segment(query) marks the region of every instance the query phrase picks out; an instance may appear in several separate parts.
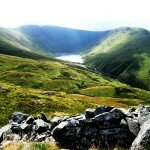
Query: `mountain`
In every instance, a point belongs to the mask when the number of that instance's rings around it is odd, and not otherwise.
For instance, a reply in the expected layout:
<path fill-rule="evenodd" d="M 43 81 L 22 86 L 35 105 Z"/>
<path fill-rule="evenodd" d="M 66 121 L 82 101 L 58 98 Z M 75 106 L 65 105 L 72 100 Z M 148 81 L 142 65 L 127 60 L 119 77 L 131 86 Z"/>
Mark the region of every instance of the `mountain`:
<path fill-rule="evenodd" d="M 150 90 L 150 78 L 149 80 L 150 73 L 149 69 L 150 63 L 149 59 L 150 51 L 150 32 L 144 29 L 136 28 L 131 28 L 127 27 L 123 28 L 119 28 L 111 31 L 104 31 L 100 32 L 96 31 L 88 31 L 73 29 L 66 28 L 53 26 L 42 26 L 30 25 L 28 26 L 22 26 L 18 28 L 12 29 L 0 28 L 0 53 L 4 54 L 17 56 L 26 58 L 37 59 L 48 59 L 52 56 L 57 55 L 64 53 L 79 53 L 83 54 L 87 53 L 84 57 L 85 60 L 84 63 L 91 68 L 100 72 L 108 76 L 119 79 L 121 81 L 131 85 L 137 87 Z"/>
<path fill-rule="evenodd" d="M 110 31 L 95 32 L 97 31 L 88 31 L 73 29 L 60 27 L 52 26 L 45 26 L 30 25 L 26 26 L 22 26 L 18 28 L 12 29 L 10 29 L 0 28 L 0 41 L 4 43 L 12 46 L 18 49 L 20 49 L 33 52 L 47 55 L 51 56 L 53 55 L 57 55 L 65 53 L 82 53 L 89 50 L 90 49 L 101 41 L 109 32 Z M 2 48 L 2 43 L 1 45 L 1 50 Z M 2 49 L 1 52 L 3 52 Z M 7 53 L 6 51 L 5 54 Z"/>
<path fill-rule="evenodd" d="M 133 28 L 125 27 L 123 28 L 119 28 L 114 30 L 110 32 L 108 36 L 104 39 L 88 53 L 89 54 L 84 55 L 84 63 L 91 68 L 92 68 L 102 73 L 111 77 L 116 78 L 130 85 L 141 88 L 145 89 L 150 90 L 150 32 L 144 29 L 140 28 Z"/>

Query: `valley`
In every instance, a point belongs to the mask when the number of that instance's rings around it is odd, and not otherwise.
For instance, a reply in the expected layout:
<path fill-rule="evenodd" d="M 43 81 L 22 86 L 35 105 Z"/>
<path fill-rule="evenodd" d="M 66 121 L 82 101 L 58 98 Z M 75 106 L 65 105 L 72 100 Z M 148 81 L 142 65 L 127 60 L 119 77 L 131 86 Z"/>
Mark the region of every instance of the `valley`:
<path fill-rule="evenodd" d="M 149 105 L 150 103 L 150 33 L 147 29 L 124 27 L 106 31 L 88 31 L 66 28 L 50 26 L 42 26 L 30 25 L 12 29 L 0 28 L 0 112 L 0 127 L 6 125 L 14 112 L 21 112 L 25 114 L 31 115 L 36 119 L 41 111 L 50 119 L 54 117 L 80 116 L 84 115 L 86 109 L 90 107 L 90 111 L 94 110 L 98 107 L 103 108 L 106 104 L 106 108 L 110 106 L 115 108 L 136 109 L 140 104 Z M 47 146 L 51 149 L 53 146 L 48 143 L 32 143 L 27 143 L 27 145 L 35 147 L 43 147 Z M 87 123 L 87 131 L 91 120 L 84 120 L 79 127 Z M 120 123 L 118 128 L 124 129 Z M 53 149 L 59 149 L 55 144 Z M 16 147 L 20 146 L 20 143 L 16 143 Z M 10 150 L 14 145 L 10 145 Z M 100 126 L 96 127 L 97 130 Z"/>

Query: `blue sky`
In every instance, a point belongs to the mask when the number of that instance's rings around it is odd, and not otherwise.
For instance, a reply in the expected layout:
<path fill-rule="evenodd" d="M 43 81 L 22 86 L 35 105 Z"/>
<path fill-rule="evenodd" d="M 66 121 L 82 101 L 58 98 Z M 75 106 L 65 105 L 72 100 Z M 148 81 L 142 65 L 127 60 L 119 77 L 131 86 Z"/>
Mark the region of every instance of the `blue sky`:
<path fill-rule="evenodd" d="M 44 25 L 54 25 L 74 28 L 90 30 L 105 30 L 119 27 L 123 26 L 140 27 L 146 28 L 150 30 L 150 0 L 0 0 L 0 26 L 5 27 L 17 27 L 23 25 L 33 24 Z"/>

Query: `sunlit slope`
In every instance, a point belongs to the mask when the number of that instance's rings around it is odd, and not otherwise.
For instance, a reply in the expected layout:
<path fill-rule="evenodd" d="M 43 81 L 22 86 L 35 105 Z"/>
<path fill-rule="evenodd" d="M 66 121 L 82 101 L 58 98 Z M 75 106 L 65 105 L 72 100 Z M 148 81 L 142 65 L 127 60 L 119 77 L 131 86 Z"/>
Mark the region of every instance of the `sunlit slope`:
<path fill-rule="evenodd" d="M 23 57 L 23 58 L 40 59 L 45 59 L 49 58 L 47 57 L 39 51 L 38 50 L 36 51 L 30 50 L 32 49 L 29 49 L 33 47 L 30 47 L 29 41 L 28 41 L 24 38 L 23 37 L 16 34 L 15 34 L 9 30 L 4 28 L 0 28 L 0 54 L 5 54 L 9 55 Z"/>
<path fill-rule="evenodd" d="M 8 120 L 10 115 L 15 111 L 21 111 L 25 113 L 36 115 L 42 112 L 46 113 L 48 116 L 71 115 L 83 112 L 87 108 L 92 108 L 98 105 L 108 105 L 118 107 L 123 107 L 136 106 L 141 103 L 150 104 L 150 92 L 138 89 L 135 89 L 127 85 L 121 83 L 117 81 L 102 76 L 94 73 L 84 68 L 70 64 L 62 63 L 62 62 L 50 59 L 48 60 L 34 60 L 28 59 L 5 55 L 0 55 L 0 112 L 1 110 L 0 119 L 0 125 L 5 124 Z"/>
<path fill-rule="evenodd" d="M 91 52 L 84 56 L 85 62 L 86 65 L 99 71 L 106 75 L 116 78 L 120 80 L 133 86 L 142 88 L 146 89 L 150 89 L 150 32 L 144 29 L 138 28 L 131 28 L 125 27 L 127 28 L 119 28 L 112 31 L 105 40 L 104 40 L 97 46 L 91 50 Z"/>

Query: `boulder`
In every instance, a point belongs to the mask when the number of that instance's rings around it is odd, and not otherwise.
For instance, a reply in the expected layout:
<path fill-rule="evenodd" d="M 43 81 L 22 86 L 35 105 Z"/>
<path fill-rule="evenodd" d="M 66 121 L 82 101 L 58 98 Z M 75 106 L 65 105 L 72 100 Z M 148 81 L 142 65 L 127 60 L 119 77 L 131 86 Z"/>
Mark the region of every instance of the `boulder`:
<path fill-rule="evenodd" d="M 95 115 L 102 114 L 102 113 L 111 111 L 114 107 L 106 106 L 102 105 L 102 106 L 97 107 L 94 113 Z"/>
<path fill-rule="evenodd" d="M 46 137 L 47 137 L 46 133 L 42 134 L 41 134 L 37 136 L 37 141 L 40 142 L 45 141 Z"/>
<path fill-rule="evenodd" d="M 7 135 L 6 133 L 9 132 L 11 132 L 11 124 L 9 124 L 1 128 L 0 129 L 0 144 L 4 139 L 5 141 L 5 139 Z M 5 133 L 5 137 L 4 135 Z"/>
<path fill-rule="evenodd" d="M 145 121 L 141 127 L 141 129 L 137 136 L 132 144 L 131 149 L 132 150 L 150 150 L 150 119 L 146 121 Z"/>
<path fill-rule="evenodd" d="M 116 108 L 110 111 L 111 112 L 106 112 L 98 115 L 93 118 L 92 117 L 92 121 L 98 125 L 99 125 L 100 128 L 112 128 L 120 125 L 121 120 L 125 118 L 126 115 L 119 109 Z"/>
<path fill-rule="evenodd" d="M 138 120 L 140 125 L 143 125 L 145 121 L 149 120 L 150 118 L 150 107 L 146 107 L 142 105 L 142 106 L 139 107 L 138 112 Z"/>
<path fill-rule="evenodd" d="M 45 122 L 49 123 L 50 122 L 47 118 L 46 116 L 42 111 L 41 113 L 41 119 Z"/>
<path fill-rule="evenodd" d="M 28 124 L 32 124 L 34 121 L 34 117 L 33 116 L 29 116 L 26 120 L 27 125 Z"/>
<path fill-rule="evenodd" d="M 95 109 L 94 109 L 89 108 L 85 110 L 85 115 L 87 119 L 93 118 L 95 115 Z"/>
<path fill-rule="evenodd" d="M 82 115 L 79 115 L 65 119 L 68 121 L 69 120 L 78 120 L 85 119 L 85 115 L 84 114 L 80 114 Z"/>
<path fill-rule="evenodd" d="M 44 132 L 45 132 L 51 128 L 51 125 L 50 124 L 45 122 L 41 119 L 38 119 L 34 121 L 35 127 L 34 125 L 34 130 L 38 133 L 40 134 Z"/>
<path fill-rule="evenodd" d="M 56 126 L 63 121 L 63 118 L 59 117 L 54 117 L 54 118 L 50 120 L 52 127 L 52 129 Z"/>
<path fill-rule="evenodd" d="M 12 133 L 17 134 L 22 133 L 22 130 L 20 126 L 18 125 L 12 125 L 11 128 Z"/>
<path fill-rule="evenodd" d="M 133 141 L 135 137 L 130 131 L 126 125 L 122 125 L 117 128 L 108 129 L 100 130 L 99 133 L 99 137 L 97 139 L 97 147 L 101 148 L 110 149 L 114 149 L 114 148 L 116 145 L 120 147 L 127 148 L 129 148 L 131 146 L 132 142 Z"/>
<path fill-rule="evenodd" d="M 27 115 L 20 112 L 16 112 L 12 114 L 11 119 L 11 120 L 20 124 L 21 122 L 26 120 L 28 116 Z"/>
<path fill-rule="evenodd" d="M 137 136 L 140 130 L 140 127 L 138 121 L 134 119 L 127 117 L 126 118 L 126 119 L 130 132 L 134 134 L 136 136 Z"/>
<path fill-rule="evenodd" d="M 77 144 L 76 144 L 79 139 L 80 129 L 81 128 L 77 128 L 79 124 L 77 123 L 79 122 L 73 119 L 70 121 L 66 121 L 62 122 L 52 130 L 52 135 L 54 138 L 58 143 L 60 147 L 65 148 L 71 149 L 75 149 L 77 148 Z"/>
<path fill-rule="evenodd" d="M 85 148 L 83 149 L 88 149 L 93 145 L 94 145 L 95 142 L 98 137 L 98 130 L 99 132 L 98 128 L 97 128 L 93 126 L 88 125 L 86 126 L 81 127 L 80 132 L 80 147 Z"/>
<path fill-rule="evenodd" d="M 25 121 L 24 123 L 20 125 L 20 129 L 21 128 L 23 133 L 26 134 L 31 133 L 33 130 L 33 125 L 31 124 L 27 124 Z"/>
<path fill-rule="evenodd" d="M 132 113 L 136 111 L 136 109 L 132 107 L 132 108 L 129 109 L 129 112 Z"/>
<path fill-rule="evenodd" d="M 41 113 L 41 115 L 36 118 L 32 116 L 28 116 L 20 112 L 15 112 L 17 113 L 12 114 L 11 120 L 8 125 L 4 126 L 5 127 L 0 128 L 0 140 L 1 146 L 3 142 L 10 140 L 11 141 L 17 141 L 19 140 L 33 142 L 31 141 L 41 142 L 50 141 L 52 136 L 61 148 L 70 149 L 89 150 L 93 145 L 97 149 L 114 149 L 116 146 L 128 149 L 131 147 L 131 150 L 150 150 L 150 107 L 141 106 L 137 109 L 132 109 L 128 110 L 121 108 L 116 108 L 105 106 L 100 106 L 95 109 L 86 109 L 84 114 L 74 116 L 66 117 L 55 117 L 49 121 L 45 114 Z"/>

